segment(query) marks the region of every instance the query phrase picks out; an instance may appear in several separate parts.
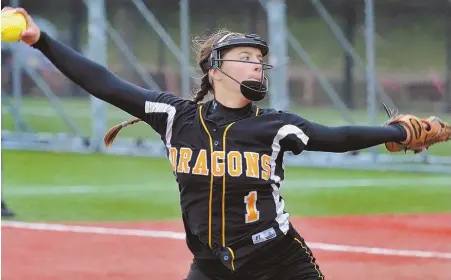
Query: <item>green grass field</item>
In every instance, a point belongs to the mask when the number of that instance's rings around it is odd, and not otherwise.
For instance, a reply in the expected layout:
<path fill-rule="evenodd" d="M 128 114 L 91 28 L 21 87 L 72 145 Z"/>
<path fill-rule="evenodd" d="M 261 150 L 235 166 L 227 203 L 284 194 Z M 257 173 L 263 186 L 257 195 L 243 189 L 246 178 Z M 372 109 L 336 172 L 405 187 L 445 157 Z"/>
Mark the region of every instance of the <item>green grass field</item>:
<path fill-rule="evenodd" d="M 31 221 L 122 221 L 164 219 L 180 219 L 180 213 L 178 191 L 169 163 L 166 159 L 135 157 L 54 153 L 18 151 L 2 151 L 2 190 L 7 202 L 18 215 L 17 219 Z M 297 168 L 286 169 L 286 181 L 281 192 L 287 203 L 287 211 L 296 216 L 357 214 L 451 212 L 451 176 L 405 173 Z"/>

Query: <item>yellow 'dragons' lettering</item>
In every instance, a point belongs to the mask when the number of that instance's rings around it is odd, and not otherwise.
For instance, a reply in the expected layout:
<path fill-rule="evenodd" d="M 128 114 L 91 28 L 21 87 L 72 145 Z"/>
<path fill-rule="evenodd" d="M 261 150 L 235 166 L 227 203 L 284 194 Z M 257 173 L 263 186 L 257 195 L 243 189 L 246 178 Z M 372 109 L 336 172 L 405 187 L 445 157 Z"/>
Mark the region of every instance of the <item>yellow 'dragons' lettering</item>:
<path fill-rule="evenodd" d="M 225 162 L 224 164 L 225 155 L 224 151 L 214 151 L 211 156 L 212 165 L 211 169 L 213 169 L 211 171 L 214 176 L 219 176 L 217 177 L 224 176 L 225 172 Z"/>
<path fill-rule="evenodd" d="M 246 161 L 246 176 L 248 177 L 255 178 L 259 178 L 259 155 L 258 153 L 250 152 L 244 152 L 244 156 Z"/>
<path fill-rule="evenodd" d="M 192 173 L 198 175 L 203 175 L 207 176 L 209 171 L 207 165 L 207 151 L 204 149 L 200 150 L 200 151 L 196 161 L 195 165 L 192 170 Z"/>
<path fill-rule="evenodd" d="M 176 170 L 177 162 L 177 149 L 173 147 L 172 146 L 169 150 L 169 159 L 171 163 L 172 167 L 174 171 Z"/>
<path fill-rule="evenodd" d="M 223 151 L 214 151 L 210 155 L 206 149 L 202 149 L 193 157 L 194 152 L 189 148 L 178 148 L 170 147 L 168 156 L 173 169 L 180 173 L 190 173 L 197 175 L 209 176 L 211 171 L 213 176 L 220 177 L 225 175 L 226 173 L 233 177 L 240 177 L 244 173 L 247 178 L 259 178 L 263 180 L 269 180 L 271 177 L 271 156 L 264 154 L 260 156 L 258 153 L 252 152 L 248 152 L 230 151 L 226 153 Z"/>
<path fill-rule="evenodd" d="M 271 167 L 270 165 L 271 161 L 271 157 L 267 155 L 262 155 L 261 159 L 262 169 L 262 173 L 261 175 L 262 179 L 267 180 L 269 180 L 271 173 Z"/>
<path fill-rule="evenodd" d="M 228 168 L 228 172 L 231 176 L 235 177 L 239 177 L 242 173 L 242 157 L 240 153 L 236 151 L 232 151 L 228 153 L 227 158 Z"/>
<path fill-rule="evenodd" d="M 192 154 L 192 150 L 189 148 L 181 148 L 180 151 L 180 156 L 178 165 L 177 172 L 182 173 L 188 173 L 190 172 L 189 161 L 191 160 Z"/>

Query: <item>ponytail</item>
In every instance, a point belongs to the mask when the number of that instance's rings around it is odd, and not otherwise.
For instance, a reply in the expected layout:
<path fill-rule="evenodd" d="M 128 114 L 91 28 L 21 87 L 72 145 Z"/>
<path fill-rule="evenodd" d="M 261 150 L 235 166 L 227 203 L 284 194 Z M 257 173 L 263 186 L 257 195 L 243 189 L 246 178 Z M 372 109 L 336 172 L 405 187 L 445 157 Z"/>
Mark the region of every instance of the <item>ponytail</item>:
<path fill-rule="evenodd" d="M 119 132 L 121 131 L 121 129 L 127 126 L 137 123 L 141 121 L 141 119 L 133 119 L 131 120 L 125 121 L 120 124 L 113 127 L 105 134 L 104 139 L 104 143 L 107 148 L 108 148 L 111 146 Z"/>
<path fill-rule="evenodd" d="M 209 76 L 207 72 L 201 80 L 200 88 L 195 92 L 193 100 L 194 102 L 198 103 L 203 100 L 206 95 L 212 90 L 212 86 L 209 80 Z"/>
<path fill-rule="evenodd" d="M 127 126 L 132 125 L 141 121 L 143 120 L 135 118 L 131 120 L 125 121 L 113 127 L 105 134 L 104 139 L 104 143 L 107 148 L 111 146 L 114 141 L 116 137 L 122 129 L 123 128 Z M 209 80 L 209 76 L 207 73 L 201 80 L 201 84 L 199 89 L 195 92 L 193 100 L 194 102 L 198 103 L 203 100 L 205 96 L 209 93 L 212 88 L 212 86 Z"/>
<path fill-rule="evenodd" d="M 125 121 L 113 127 L 105 134 L 104 139 L 104 143 L 107 149 L 111 146 L 114 141 L 116 137 L 122 129 L 123 128 L 127 126 L 132 125 L 141 121 L 143 120 L 135 118 L 131 120 Z M 193 99 L 194 102 L 198 103 L 203 100 L 206 95 L 212 90 L 212 86 L 209 80 L 209 76 L 207 73 L 201 80 L 201 84 L 199 89 L 195 92 L 195 95 Z"/>

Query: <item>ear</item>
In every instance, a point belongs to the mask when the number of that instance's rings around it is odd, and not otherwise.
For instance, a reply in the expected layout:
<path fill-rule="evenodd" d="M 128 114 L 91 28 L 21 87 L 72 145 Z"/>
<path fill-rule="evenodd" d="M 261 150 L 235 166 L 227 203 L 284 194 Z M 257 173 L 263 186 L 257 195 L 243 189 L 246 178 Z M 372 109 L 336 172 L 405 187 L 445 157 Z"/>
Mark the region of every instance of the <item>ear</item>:
<path fill-rule="evenodd" d="M 209 70 L 209 74 L 211 78 L 211 81 L 218 81 L 222 80 L 222 76 L 223 76 L 221 72 L 216 68 L 213 68 Z"/>

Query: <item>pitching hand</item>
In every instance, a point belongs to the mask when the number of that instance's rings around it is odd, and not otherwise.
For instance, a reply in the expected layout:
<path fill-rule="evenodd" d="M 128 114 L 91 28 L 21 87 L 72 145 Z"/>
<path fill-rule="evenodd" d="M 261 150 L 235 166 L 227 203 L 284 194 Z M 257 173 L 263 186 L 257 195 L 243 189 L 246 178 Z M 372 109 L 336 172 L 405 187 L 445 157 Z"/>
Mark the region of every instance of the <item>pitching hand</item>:
<path fill-rule="evenodd" d="M 2 12 L 4 11 L 13 10 L 18 13 L 22 14 L 25 18 L 27 22 L 27 28 L 21 35 L 21 41 L 22 41 L 29 45 L 33 45 L 34 44 L 39 40 L 41 33 L 40 29 L 33 20 L 32 18 L 25 9 L 21 8 L 3 7 Z"/>

